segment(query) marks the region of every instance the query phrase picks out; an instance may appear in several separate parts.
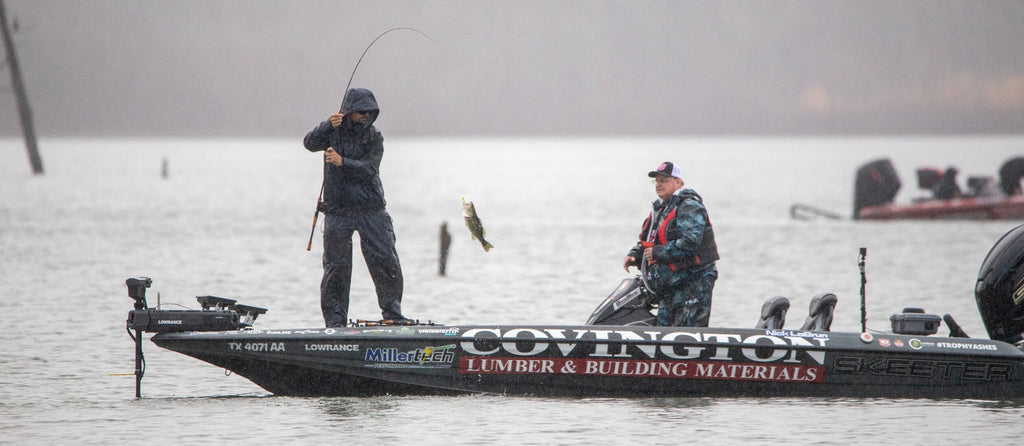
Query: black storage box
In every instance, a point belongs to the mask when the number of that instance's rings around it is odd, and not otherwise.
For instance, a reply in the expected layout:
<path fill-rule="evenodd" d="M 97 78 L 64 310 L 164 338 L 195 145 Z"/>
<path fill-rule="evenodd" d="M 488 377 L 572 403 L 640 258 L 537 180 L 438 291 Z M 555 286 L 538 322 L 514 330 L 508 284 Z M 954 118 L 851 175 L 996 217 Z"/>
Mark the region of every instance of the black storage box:
<path fill-rule="evenodd" d="M 903 313 L 890 315 L 890 318 L 893 334 L 916 335 L 931 335 L 937 333 L 941 320 L 941 316 L 930 314 L 925 314 L 922 310 L 914 308 L 906 308 Z"/>

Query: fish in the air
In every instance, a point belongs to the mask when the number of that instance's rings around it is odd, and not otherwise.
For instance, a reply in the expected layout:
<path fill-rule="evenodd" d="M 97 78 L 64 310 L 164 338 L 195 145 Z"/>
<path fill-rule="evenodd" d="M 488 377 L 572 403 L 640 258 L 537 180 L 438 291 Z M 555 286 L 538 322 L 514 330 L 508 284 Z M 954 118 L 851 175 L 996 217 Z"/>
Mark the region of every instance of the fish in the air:
<path fill-rule="evenodd" d="M 482 224 L 482 223 L 476 212 L 473 202 L 468 200 L 464 197 L 462 197 L 463 205 L 463 215 L 466 227 L 469 229 L 473 239 L 480 241 L 483 248 L 486 252 L 493 248 L 493 245 L 485 240 L 486 231 Z"/>

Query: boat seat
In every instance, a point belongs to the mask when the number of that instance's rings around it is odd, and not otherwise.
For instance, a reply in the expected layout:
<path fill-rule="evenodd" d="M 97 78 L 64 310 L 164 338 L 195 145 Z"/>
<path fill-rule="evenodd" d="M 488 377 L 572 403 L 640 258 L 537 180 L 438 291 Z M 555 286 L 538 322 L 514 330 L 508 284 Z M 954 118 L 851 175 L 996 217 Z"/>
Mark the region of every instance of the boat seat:
<path fill-rule="evenodd" d="M 825 332 L 830 331 L 831 324 L 833 320 L 833 314 L 835 306 L 837 303 L 837 295 L 830 293 L 823 293 L 814 296 L 811 300 L 809 307 L 809 313 L 807 318 L 801 328 L 801 330 L 809 330 L 819 332 Z"/>
<path fill-rule="evenodd" d="M 780 329 L 784 326 L 786 314 L 790 306 L 790 302 L 787 297 L 780 296 L 776 296 L 766 300 L 763 304 L 759 320 L 755 327 L 759 329 Z"/>

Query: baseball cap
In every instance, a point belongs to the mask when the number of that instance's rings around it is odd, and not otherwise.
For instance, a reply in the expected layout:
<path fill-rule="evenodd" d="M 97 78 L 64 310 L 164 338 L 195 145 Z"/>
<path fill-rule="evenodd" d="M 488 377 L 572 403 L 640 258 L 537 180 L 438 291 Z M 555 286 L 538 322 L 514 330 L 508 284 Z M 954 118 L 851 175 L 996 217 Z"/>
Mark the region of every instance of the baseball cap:
<path fill-rule="evenodd" d="M 658 175 L 663 175 L 682 179 L 681 178 L 681 172 L 678 166 L 671 162 L 667 161 L 661 164 L 657 169 L 649 172 L 648 175 L 650 177 L 654 177 Z"/>

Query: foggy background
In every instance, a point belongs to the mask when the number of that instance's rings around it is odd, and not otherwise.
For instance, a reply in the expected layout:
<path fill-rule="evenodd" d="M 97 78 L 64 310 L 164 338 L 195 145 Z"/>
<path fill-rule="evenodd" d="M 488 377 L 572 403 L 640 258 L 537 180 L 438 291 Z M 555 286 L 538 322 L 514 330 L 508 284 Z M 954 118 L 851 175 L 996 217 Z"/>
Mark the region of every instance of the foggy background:
<path fill-rule="evenodd" d="M 377 126 L 388 136 L 570 136 L 732 134 L 978 134 L 1024 132 L 1024 1 L 1007 1 L 527 1 L 290 1 L 4 0 L 39 136 L 300 137 L 340 106 L 346 83 L 363 49 L 380 33 L 393 27 L 414 27 L 433 39 L 406 30 L 389 33 L 370 49 L 355 75 L 353 86 L 373 89 L 383 111 Z M 0 78 L 0 136 L 22 136 L 6 64 Z"/>

